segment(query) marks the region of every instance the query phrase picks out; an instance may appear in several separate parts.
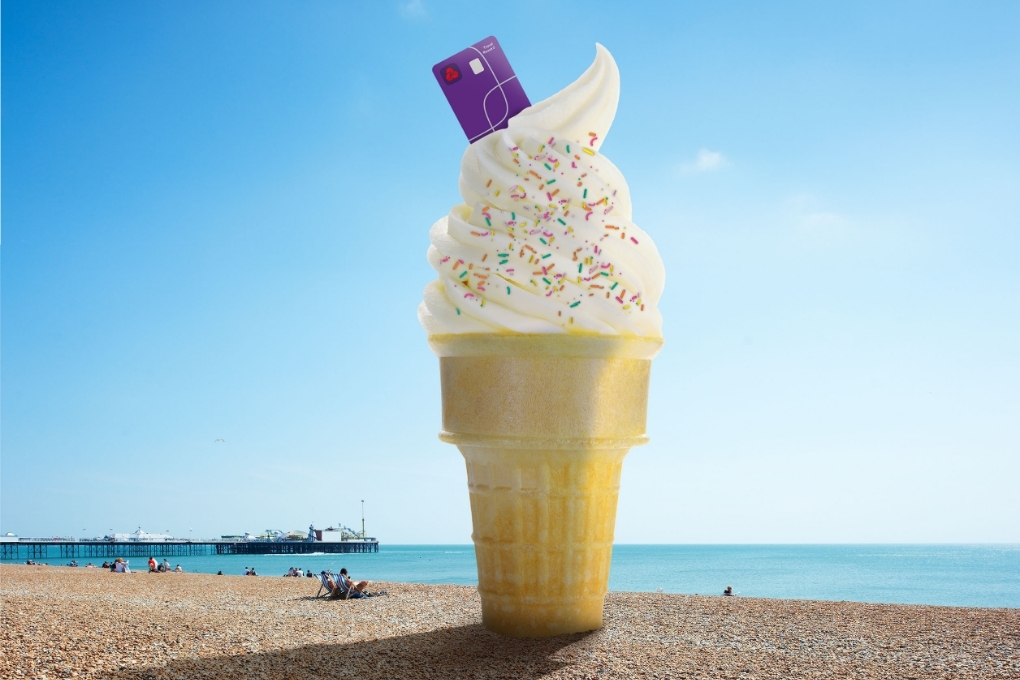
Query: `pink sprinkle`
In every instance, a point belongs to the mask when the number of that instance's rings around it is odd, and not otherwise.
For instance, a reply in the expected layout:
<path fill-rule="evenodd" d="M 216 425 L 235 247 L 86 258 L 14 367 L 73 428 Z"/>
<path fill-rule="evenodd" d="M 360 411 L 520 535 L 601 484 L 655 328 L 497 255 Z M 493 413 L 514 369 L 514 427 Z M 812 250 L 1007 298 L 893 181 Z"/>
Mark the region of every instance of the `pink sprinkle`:
<path fill-rule="evenodd" d="M 548 145 L 553 145 L 554 141 L 554 139 L 555 138 L 551 137 L 548 142 Z"/>
<path fill-rule="evenodd" d="M 576 169 L 577 168 L 576 163 L 572 161 L 571 164 L 573 166 L 571 167 Z"/>
<path fill-rule="evenodd" d="M 476 296 L 472 293 L 468 293 L 463 296 L 466 298 L 472 297 L 471 298 L 475 297 Z"/>
<path fill-rule="evenodd" d="M 633 243 L 638 244 L 638 241 L 633 237 L 630 238 L 630 239 Z"/>
<path fill-rule="evenodd" d="M 616 297 L 615 299 L 622 304 L 623 302 L 622 298 L 620 297 Z"/>
<path fill-rule="evenodd" d="M 450 259 L 450 256 L 445 256 L 441 261 L 441 263 L 445 263 L 446 262 Z"/>
<path fill-rule="evenodd" d="M 512 274 L 514 273 L 514 268 L 509 268 L 505 270 L 507 273 Z"/>
<path fill-rule="evenodd" d="M 552 295 L 554 291 L 550 290 L 546 295 L 546 297 L 548 297 Z"/>

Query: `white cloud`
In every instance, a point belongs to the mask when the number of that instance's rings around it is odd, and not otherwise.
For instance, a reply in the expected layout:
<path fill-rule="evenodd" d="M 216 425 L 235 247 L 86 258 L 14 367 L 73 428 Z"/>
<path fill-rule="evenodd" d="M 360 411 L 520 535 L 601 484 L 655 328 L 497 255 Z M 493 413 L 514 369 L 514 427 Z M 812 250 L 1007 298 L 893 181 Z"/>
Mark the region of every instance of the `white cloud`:
<path fill-rule="evenodd" d="M 411 0 L 407 2 L 401 3 L 399 8 L 402 16 L 408 19 L 417 19 L 424 18 L 428 13 L 424 3 L 422 0 Z"/>
<path fill-rule="evenodd" d="M 729 162 L 722 153 L 702 148 L 698 153 L 696 159 L 692 162 L 681 164 L 678 169 L 681 175 L 719 171 L 729 166 Z"/>
<path fill-rule="evenodd" d="M 858 221 L 849 215 L 825 209 L 822 199 L 810 194 L 797 194 L 788 198 L 786 202 L 787 218 L 792 227 L 795 239 L 807 245 L 818 246 L 829 246 L 846 245 L 860 237 Z"/>

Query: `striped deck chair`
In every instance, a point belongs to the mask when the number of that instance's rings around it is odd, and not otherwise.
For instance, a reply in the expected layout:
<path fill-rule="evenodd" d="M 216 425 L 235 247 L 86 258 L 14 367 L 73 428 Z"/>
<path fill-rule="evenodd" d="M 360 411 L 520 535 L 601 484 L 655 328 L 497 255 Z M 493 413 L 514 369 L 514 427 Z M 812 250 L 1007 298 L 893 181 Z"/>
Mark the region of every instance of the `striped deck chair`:
<path fill-rule="evenodd" d="M 366 597 L 361 593 L 355 591 L 352 587 L 347 584 L 347 579 L 340 575 L 333 575 L 330 571 L 329 573 L 337 587 L 333 597 L 337 599 L 358 599 Z"/>
<path fill-rule="evenodd" d="M 320 587 L 315 597 L 318 598 L 325 589 L 325 596 L 328 596 L 332 594 L 332 588 L 327 577 L 327 571 L 322 571 L 318 577 L 320 581 Z"/>

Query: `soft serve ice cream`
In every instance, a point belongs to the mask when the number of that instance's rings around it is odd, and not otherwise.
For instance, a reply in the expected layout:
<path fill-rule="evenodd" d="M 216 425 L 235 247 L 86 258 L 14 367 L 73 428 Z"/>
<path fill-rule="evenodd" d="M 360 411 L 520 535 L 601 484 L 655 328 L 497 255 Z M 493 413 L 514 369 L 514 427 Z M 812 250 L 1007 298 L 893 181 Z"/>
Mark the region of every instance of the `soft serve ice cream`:
<path fill-rule="evenodd" d="M 427 286 L 418 315 L 428 334 L 493 333 L 586 333 L 661 337 L 661 317 L 657 306 L 664 284 L 664 268 L 653 241 L 632 221 L 629 189 L 620 171 L 598 151 L 615 117 L 619 96 L 619 72 L 610 52 L 598 44 L 595 62 L 577 81 L 548 99 L 525 110 L 509 121 L 509 126 L 468 146 L 461 163 L 460 192 L 464 201 L 432 226 L 428 260 L 440 277 Z"/>
<path fill-rule="evenodd" d="M 619 91 L 619 72 L 609 52 L 598 45 L 595 62 L 576 82 L 549 99 L 522 111 L 503 129 L 472 143 L 463 156 L 460 180 L 461 203 L 432 227 L 428 258 L 440 277 L 428 285 L 418 315 L 440 360 L 443 404 L 443 440 L 457 445 L 466 462 L 483 622 L 490 630 L 512 635 L 540 637 L 600 628 L 609 572 L 622 461 L 631 447 L 644 443 L 651 360 L 661 347 L 661 319 L 657 305 L 665 281 L 662 263 L 651 239 L 632 222 L 629 189 L 618 169 L 598 152 L 616 113 Z"/>

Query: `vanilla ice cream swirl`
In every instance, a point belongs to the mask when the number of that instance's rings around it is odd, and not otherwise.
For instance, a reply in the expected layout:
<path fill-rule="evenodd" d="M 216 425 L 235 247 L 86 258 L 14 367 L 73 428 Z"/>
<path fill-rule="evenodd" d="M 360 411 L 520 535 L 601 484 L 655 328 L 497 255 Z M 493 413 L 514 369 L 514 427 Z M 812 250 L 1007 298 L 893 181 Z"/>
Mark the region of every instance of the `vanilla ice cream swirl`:
<path fill-rule="evenodd" d="M 595 61 L 579 79 L 554 96 L 528 108 L 509 121 L 509 127 L 472 143 L 463 155 L 459 185 L 463 201 L 431 227 L 428 260 L 440 276 L 426 287 L 418 315 L 428 334 L 489 333 L 580 333 L 661 337 L 661 316 L 657 307 L 664 284 L 664 267 L 653 241 L 632 221 L 629 189 L 620 171 L 598 151 L 615 117 L 619 95 L 619 71 L 609 51 L 597 44 Z"/>

